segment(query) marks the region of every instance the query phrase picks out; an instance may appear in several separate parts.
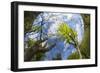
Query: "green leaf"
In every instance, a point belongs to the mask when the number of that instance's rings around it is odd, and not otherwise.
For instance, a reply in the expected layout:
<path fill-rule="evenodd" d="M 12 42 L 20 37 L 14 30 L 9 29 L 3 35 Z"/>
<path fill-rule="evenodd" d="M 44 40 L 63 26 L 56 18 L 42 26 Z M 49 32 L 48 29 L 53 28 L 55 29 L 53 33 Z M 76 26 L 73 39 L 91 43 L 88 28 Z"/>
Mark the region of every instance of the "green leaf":
<path fill-rule="evenodd" d="M 77 32 L 72 29 L 67 25 L 69 24 L 63 23 L 59 25 L 58 29 L 58 33 L 61 37 L 65 38 L 66 42 L 70 43 L 71 42 L 75 42 L 77 36 Z"/>

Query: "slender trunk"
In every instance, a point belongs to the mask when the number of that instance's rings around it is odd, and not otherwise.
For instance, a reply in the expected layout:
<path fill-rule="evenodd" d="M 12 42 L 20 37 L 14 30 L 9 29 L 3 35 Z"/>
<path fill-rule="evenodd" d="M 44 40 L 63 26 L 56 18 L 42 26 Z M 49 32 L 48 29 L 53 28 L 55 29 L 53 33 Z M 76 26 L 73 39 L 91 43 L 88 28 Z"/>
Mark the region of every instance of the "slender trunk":
<path fill-rule="evenodd" d="M 80 46 L 77 46 L 77 50 L 80 57 L 80 59 L 82 59 L 82 55 L 80 50 L 79 47 Z"/>
<path fill-rule="evenodd" d="M 79 58 L 82 59 L 82 55 L 80 50 L 79 45 L 77 40 L 74 40 L 74 41 L 76 45 L 77 46 L 75 46 L 79 55 Z"/>

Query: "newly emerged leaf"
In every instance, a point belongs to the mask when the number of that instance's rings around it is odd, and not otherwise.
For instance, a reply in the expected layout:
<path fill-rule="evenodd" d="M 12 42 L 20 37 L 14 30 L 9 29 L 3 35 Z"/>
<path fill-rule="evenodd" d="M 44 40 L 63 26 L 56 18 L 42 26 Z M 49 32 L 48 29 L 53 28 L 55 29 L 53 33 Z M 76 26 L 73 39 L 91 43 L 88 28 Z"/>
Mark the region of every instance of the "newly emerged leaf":
<path fill-rule="evenodd" d="M 59 25 L 61 26 L 58 27 L 58 34 L 64 38 L 65 38 L 68 43 L 73 42 L 74 42 L 74 41 L 77 36 L 77 32 L 72 29 L 67 25 L 69 24 L 63 23 Z"/>

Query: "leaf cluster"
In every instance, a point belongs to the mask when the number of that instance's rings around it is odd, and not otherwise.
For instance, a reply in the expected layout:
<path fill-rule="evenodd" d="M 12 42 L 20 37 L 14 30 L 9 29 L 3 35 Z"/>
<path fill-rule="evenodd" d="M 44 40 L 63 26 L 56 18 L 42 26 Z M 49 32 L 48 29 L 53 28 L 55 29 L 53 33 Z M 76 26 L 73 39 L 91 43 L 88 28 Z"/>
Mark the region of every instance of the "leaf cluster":
<path fill-rule="evenodd" d="M 77 32 L 73 30 L 73 29 L 68 26 L 68 24 L 64 23 L 60 24 L 60 26 L 58 28 L 58 34 L 65 39 L 67 43 L 74 43 L 74 45 L 77 40 Z"/>

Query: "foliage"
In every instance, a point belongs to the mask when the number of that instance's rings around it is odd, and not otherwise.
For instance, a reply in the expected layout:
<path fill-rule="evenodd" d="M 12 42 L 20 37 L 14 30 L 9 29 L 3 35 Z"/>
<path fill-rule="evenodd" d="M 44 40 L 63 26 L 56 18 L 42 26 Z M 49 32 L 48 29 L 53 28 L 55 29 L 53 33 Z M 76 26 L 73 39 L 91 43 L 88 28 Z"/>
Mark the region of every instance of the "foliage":
<path fill-rule="evenodd" d="M 24 33 L 30 32 L 32 29 L 32 23 L 36 17 L 40 12 L 33 12 L 29 11 L 31 12 L 25 11 L 24 14 Z"/>
<path fill-rule="evenodd" d="M 40 26 L 33 25 L 32 28 L 33 33 L 34 32 L 38 32 L 42 30 L 42 27 Z"/>
<path fill-rule="evenodd" d="M 30 39 L 27 41 L 28 47 L 32 47 L 36 42 L 35 40 L 31 39 Z"/>
<path fill-rule="evenodd" d="M 81 53 L 82 53 L 82 58 L 85 59 L 89 59 L 90 57 L 90 15 L 88 14 L 81 14 L 83 18 L 84 22 L 84 26 L 86 26 L 84 28 L 85 30 L 83 39 L 80 45 L 79 45 Z M 79 59 L 75 57 L 78 55 L 77 54 L 76 52 L 72 54 L 67 58 L 70 59 Z M 92 49 L 92 48 L 91 47 L 91 49 Z"/>
<path fill-rule="evenodd" d="M 72 53 L 68 58 L 68 60 L 76 59 L 80 59 L 79 54 L 76 52 Z"/>
<path fill-rule="evenodd" d="M 58 34 L 62 36 L 64 39 L 65 37 L 66 42 L 70 43 L 74 42 L 74 44 L 77 36 L 77 32 L 76 32 L 69 27 L 68 24 L 64 23 L 63 23 L 59 25 L 61 26 L 58 27 Z"/>
<path fill-rule="evenodd" d="M 76 49 L 79 55 L 80 59 L 82 58 L 82 54 L 81 54 L 78 42 L 77 36 L 77 32 L 76 32 L 67 25 L 69 24 L 63 23 L 59 26 L 58 30 L 58 34 L 65 38 L 66 42 L 70 44 L 74 45 L 74 46 Z"/>
<path fill-rule="evenodd" d="M 30 12 L 32 11 L 28 12 L 30 11 L 25 11 L 24 14 L 24 35 L 25 35 L 30 32 L 39 32 L 41 29 L 41 27 L 39 26 L 34 25 L 34 27 L 32 24 L 34 20 L 35 20 L 39 13 L 40 15 L 40 12 Z M 32 60 L 40 60 L 42 56 L 42 54 L 43 53 L 39 52 L 34 55 L 33 54 L 33 48 L 31 47 L 36 46 L 37 46 L 37 45 L 39 41 L 35 41 L 34 39 L 28 39 L 27 43 L 28 47 L 29 48 L 26 48 L 24 56 L 24 61 L 29 61 L 32 57 Z"/>
<path fill-rule="evenodd" d="M 90 28 L 88 27 L 85 31 L 84 37 L 82 43 L 80 45 L 81 51 L 85 59 L 86 57 L 87 59 L 90 58 Z M 92 49 L 92 48 L 91 47 L 91 49 Z"/>
<path fill-rule="evenodd" d="M 84 29 L 87 29 L 85 28 L 90 27 L 90 14 L 81 14 L 82 17 L 84 22 Z"/>
<path fill-rule="evenodd" d="M 36 56 L 35 54 L 33 58 L 32 56 L 32 61 L 39 61 L 44 58 L 44 53 L 42 52 L 37 52 Z"/>
<path fill-rule="evenodd" d="M 89 59 L 90 57 L 90 37 L 89 39 L 90 35 L 89 31 L 90 33 L 89 29 L 90 30 L 88 27 L 85 31 L 84 37 L 80 45 L 79 45 L 82 56 L 83 59 Z M 67 58 L 70 59 L 79 59 L 79 57 L 77 53 L 78 52 L 76 52 L 72 54 Z"/>

